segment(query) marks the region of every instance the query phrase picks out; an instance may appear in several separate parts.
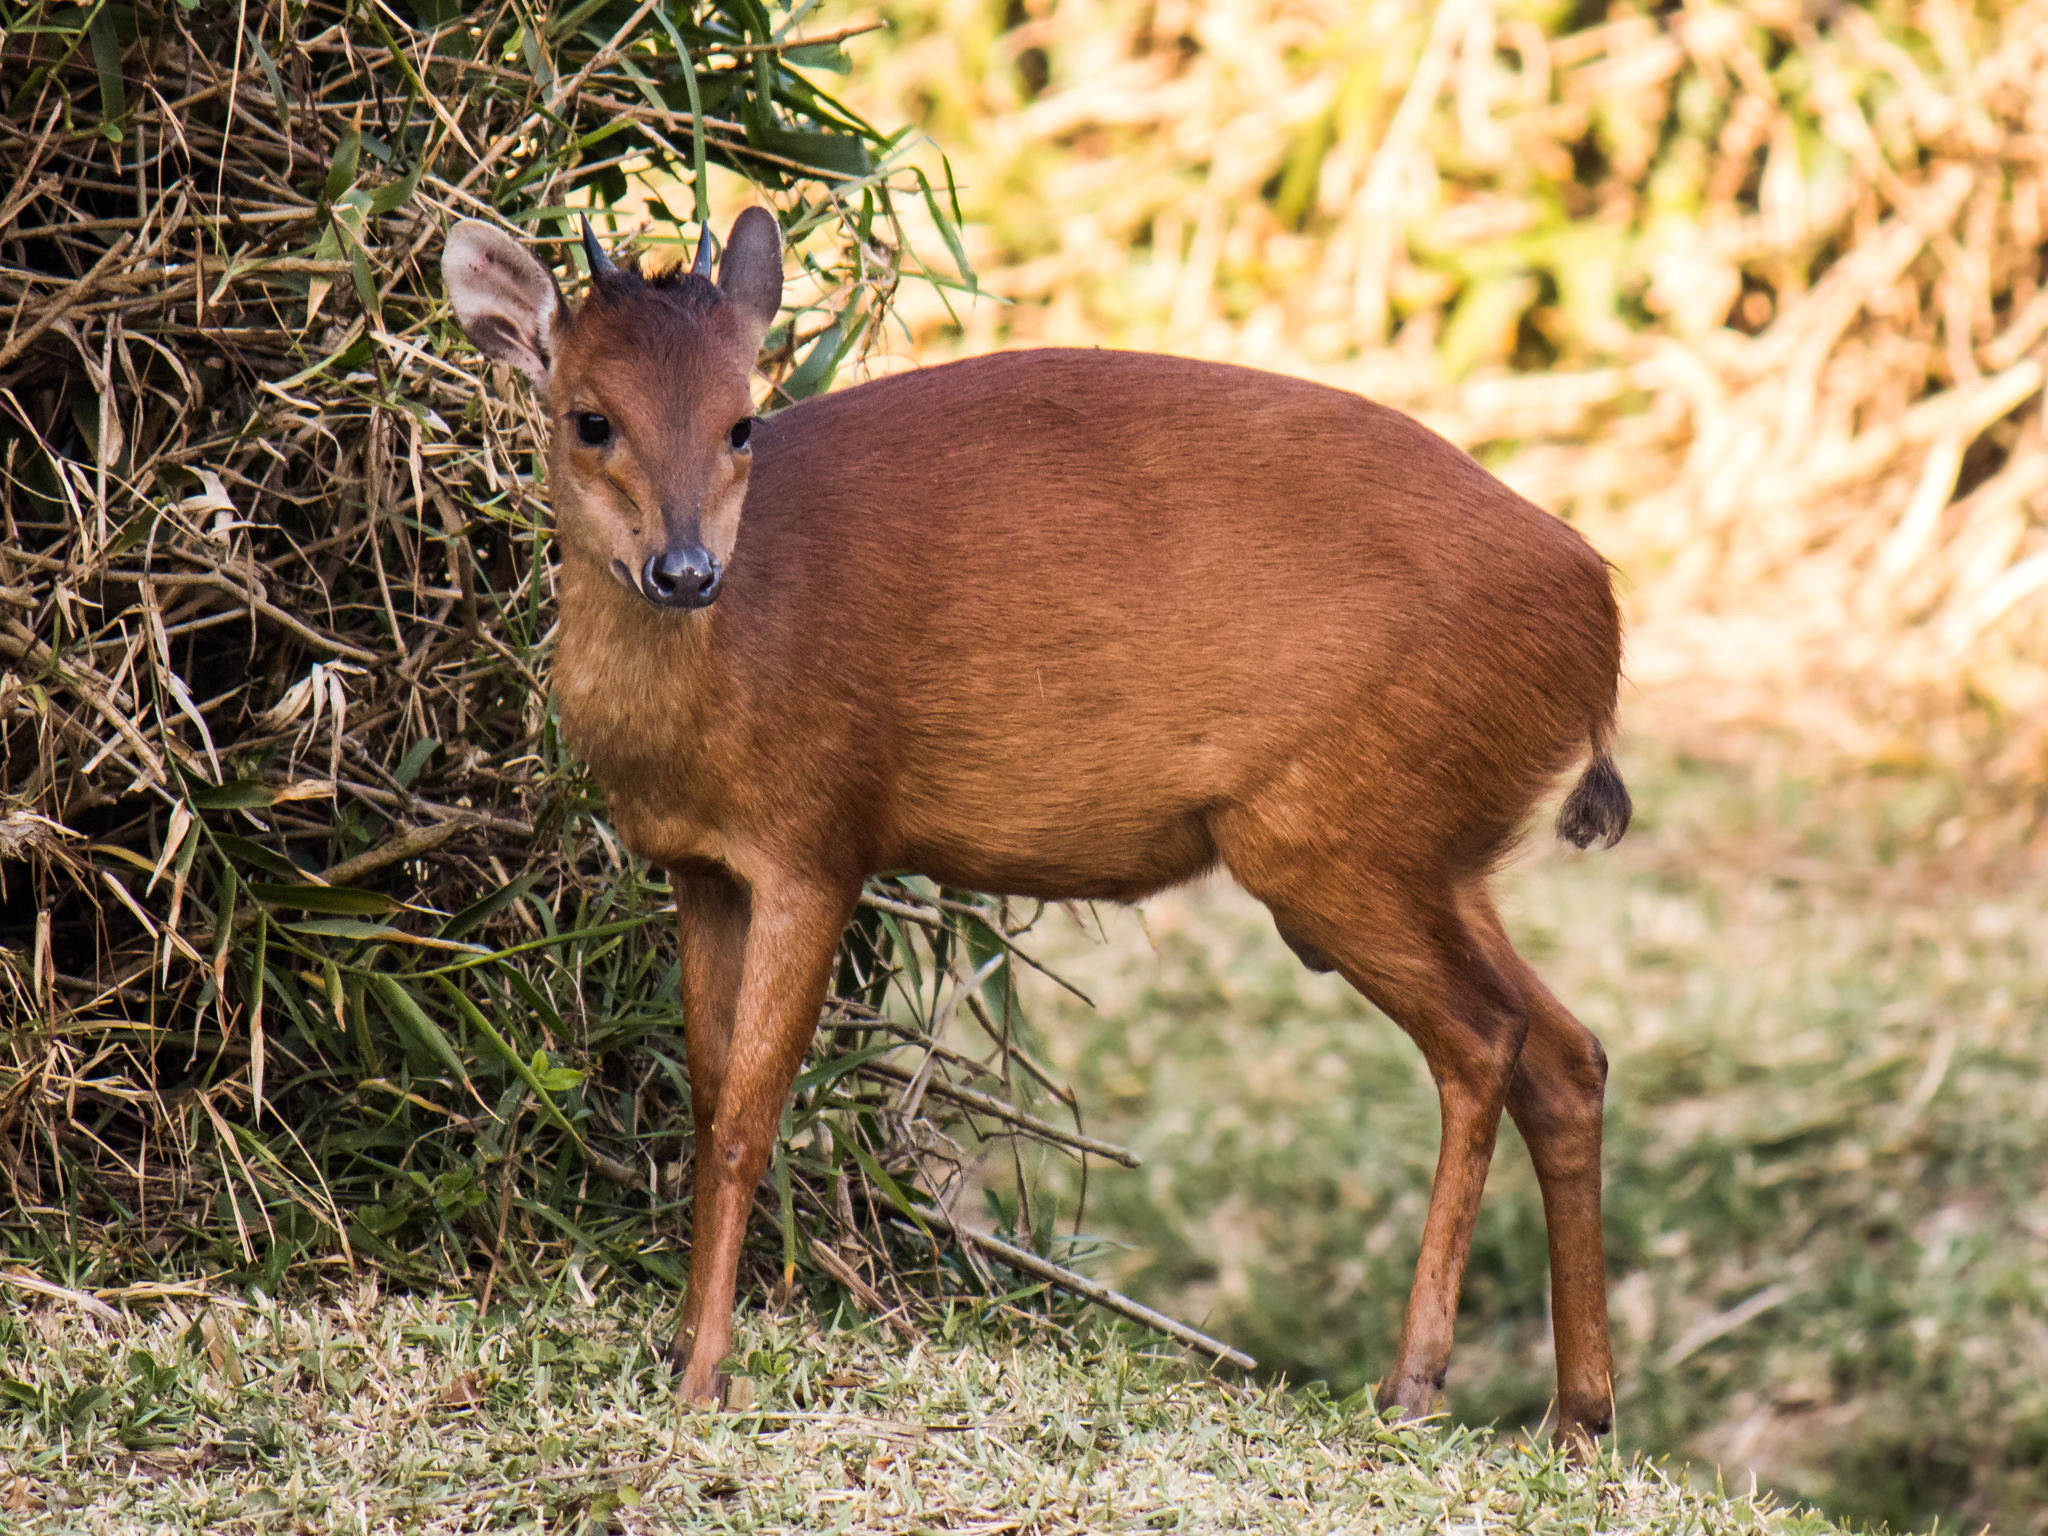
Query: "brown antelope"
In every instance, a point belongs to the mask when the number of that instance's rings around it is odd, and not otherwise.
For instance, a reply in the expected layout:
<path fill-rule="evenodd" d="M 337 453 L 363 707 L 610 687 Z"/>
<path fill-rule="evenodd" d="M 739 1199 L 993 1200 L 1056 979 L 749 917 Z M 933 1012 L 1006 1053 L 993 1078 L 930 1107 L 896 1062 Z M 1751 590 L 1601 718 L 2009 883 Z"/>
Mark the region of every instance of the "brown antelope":
<path fill-rule="evenodd" d="M 720 1391 L 745 1223 L 794 1077 L 814 1035 L 839 939 L 869 874 L 911 868 L 947 884 L 1038 898 L 1133 901 L 1221 865 L 1268 906 L 1283 938 L 1311 969 L 1339 971 L 1420 1046 L 1440 1093 L 1442 1141 L 1416 1279 L 1382 1404 L 1427 1413 L 1445 1377 L 1464 1266 L 1502 1109 L 1520 1126 L 1540 1179 L 1549 1237 L 1561 1439 L 1582 1448 L 1610 1425 L 1610 1366 L 1600 1205 L 1603 1050 L 1513 951 L 1488 895 L 1488 876 L 1559 773 L 1590 756 L 1556 826 L 1575 845 L 1619 839 L 1631 804 L 1610 757 L 1621 652 L 1609 570 L 1583 538 L 1407 416 L 1336 389 L 1209 362 L 1099 350 L 995 354 L 887 377 L 756 418 L 750 377 L 781 300 L 784 260 L 777 220 L 755 208 L 736 221 L 714 281 L 708 231 L 693 270 L 648 278 L 613 265 L 584 224 L 592 286 L 573 311 L 547 270 L 504 232 L 467 220 L 449 235 L 443 266 L 457 317 L 479 350 L 526 373 L 550 420 L 549 476 L 561 559 L 556 687 L 562 725 L 605 789 L 626 845 L 673 876 L 696 1137 L 693 1250 L 675 1359 L 689 1401 Z"/>

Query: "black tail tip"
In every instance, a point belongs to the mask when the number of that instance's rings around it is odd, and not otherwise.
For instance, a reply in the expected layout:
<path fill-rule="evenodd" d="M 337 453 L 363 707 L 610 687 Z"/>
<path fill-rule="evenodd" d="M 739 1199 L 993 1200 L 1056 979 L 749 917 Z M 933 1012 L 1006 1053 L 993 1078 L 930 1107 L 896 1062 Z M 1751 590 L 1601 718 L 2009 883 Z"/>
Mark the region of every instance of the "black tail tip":
<path fill-rule="evenodd" d="M 1613 847 L 1627 831 L 1632 815 L 1632 802 L 1626 787 L 1611 758 L 1604 755 L 1595 758 L 1561 807 L 1556 824 L 1557 836 L 1583 850 L 1597 841 L 1604 847 Z"/>

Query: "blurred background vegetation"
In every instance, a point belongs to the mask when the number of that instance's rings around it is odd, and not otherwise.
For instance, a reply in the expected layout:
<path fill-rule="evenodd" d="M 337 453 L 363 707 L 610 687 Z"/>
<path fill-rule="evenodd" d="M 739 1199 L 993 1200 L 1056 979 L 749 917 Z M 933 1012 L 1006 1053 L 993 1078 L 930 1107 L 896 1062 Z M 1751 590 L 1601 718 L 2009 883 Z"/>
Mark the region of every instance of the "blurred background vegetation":
<path fill-rule="evenodd" d="M 449 217 L 496 211 L 566 258 L 567 208 L 594 204 L 656 259 L 765 196 L 795 240 L 795 310 L 769 361 L 785 396 L 962 353 L 1046 343 L 1164 348 L 1314 376 L 1409 408 L 1590 535 L 1620 568 L 1632 625 L 1625 765 L 1643 813 L 1613 854 L 1534 853 L 1505 883 L 1519 939 L 1613 1055 L 1609 1214 L 1623 1440 L 1876 1518 L 2048 1530 L 2048 1227 L 2039 828 L 2048 707 L 2048 445 L 2042 434 L 2048 8 L 2038 4 L 1517 4 L 1478 0 L 925 0 L 862 8 L 248 9 L 178 5 L 10 11 L 0 229 L 10 327 L 0 353 L 9 522 L 0 577 L 8 1059 L 0 1074 L 13 1255 L 101 1293 L 378 1263 L 403 1276 L 556 1286 L 674 1274 L 687 1115 L 659 881 L 621 855 L 544 706 L 551 590 L 529 407 L 454 338 L 430 266 Z M 1336 983 L 1302 973 L 1240 896 L 1208 886 L 1126 913 L 1048 914 L 1033 942 L 1102 1007 L 1023 979 L 1024 1030 L 1001 941 L 1022 915 L 900 886 L 875 892 L 762 1220 L 756 1279 L 857 1311 L 1008 1294 L 1015 1277 L 905 1236 L 903 1199 L 988 1188 L 1012 1237 L 1059 1252 L 1049 1216 L 1130 1245 L 1103 1272 L 1259 1354 L 1267 1370 L 1356 1387 L 1384 1363 L 1406 1292 L 1437 1128 L 1413 1048 Z M 1509 1131 L 1482 1225 L 1450 1393 L 1455 1414 L 1533 1425 L 1548 1394 L 1540 1213 Z M 1144 1153 L 1136 1172 L 1050 1159 L 986 1157 L 977 1130 L 1045 1132 L 1071 1079 L 1082 1125 Z"/>

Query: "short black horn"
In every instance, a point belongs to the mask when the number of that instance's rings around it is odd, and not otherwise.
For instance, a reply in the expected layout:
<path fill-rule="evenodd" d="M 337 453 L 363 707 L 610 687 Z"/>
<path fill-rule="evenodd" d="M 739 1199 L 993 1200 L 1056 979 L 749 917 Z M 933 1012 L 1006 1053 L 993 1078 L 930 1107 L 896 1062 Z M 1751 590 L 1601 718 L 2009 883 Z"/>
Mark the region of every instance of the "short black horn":
<path fill-rule="evenodd" d="M 582 241 L 591 277 L 595 280 L 613 275 L 618 269 L 599 243 L 587 214 L 582 217 Z"/>
<path fill-rule="evenodd" d="M 712 252 L 712 237 L 710 228 L 707 224 L 702 227 L 699 245 L 692 270 L 693 274 L 709 279 L 713 277 Z"/>

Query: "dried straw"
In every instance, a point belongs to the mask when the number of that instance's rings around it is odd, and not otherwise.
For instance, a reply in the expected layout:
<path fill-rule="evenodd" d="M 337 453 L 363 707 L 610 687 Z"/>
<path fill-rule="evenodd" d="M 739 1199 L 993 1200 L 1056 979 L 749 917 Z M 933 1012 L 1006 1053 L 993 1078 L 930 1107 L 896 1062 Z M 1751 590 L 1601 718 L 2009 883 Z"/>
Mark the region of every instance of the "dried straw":
<path fill-rule="evenodd" d="M 901 276 L 922 272 L 898 219 L 907 197 L 942 244 L 957 245 L 942 194 L 794 67 L 842 68 L 837 39 L 747 4 L 588 6 L 538 21 L 522 11 L 309 7 L 58 9 L 37 0 L 0 45 L 8 96 L 0 145 L 0 658 L 0 1009 L 0 1157 L 14 1197 L 0 1231 L 24 1255 L 68 1247 L 67 1284 L 224 1269 L 274 1285 L 294 1271 L 373 1262 L 398 1277 L 498 1287 L 597 1263 L 678 1283 L 691 1125 L 665 884 L 622 852 L 591 785 L 557 738 L 545 686 L 555 598 L 536 414 L 523 385 L 489 371 L 451 324 L 434 263 L 455 217 L 506 219 L 573 283 L 571 207 L 634 208 L 651 248 L 694 241 L 662 198 L 707 206 L 710 165 L 741 174 L 779 213 L 797 256 L 799 306 L 770 339 L 766 367 L 785 398 L 821 388 L 872 339 Z M 914 881 L 878 884 L 846 941 L 837 999 L 794 1104 L 758 1231 L 779 1234 L 757 1271 L 896 1316 L 1014 1290 L 960 1210 L 991 1141 L 1133 1160 L 1034 1111 L 1054 1080 L 1032 1057 L 1010 977 L 1019 913 Z M 1058 1264 L 1021 1168 L 1011 1227 L 1032 1278 L 1132 1310 Z"/>

